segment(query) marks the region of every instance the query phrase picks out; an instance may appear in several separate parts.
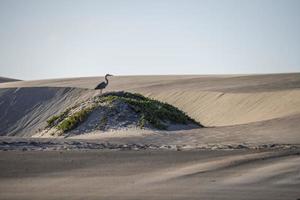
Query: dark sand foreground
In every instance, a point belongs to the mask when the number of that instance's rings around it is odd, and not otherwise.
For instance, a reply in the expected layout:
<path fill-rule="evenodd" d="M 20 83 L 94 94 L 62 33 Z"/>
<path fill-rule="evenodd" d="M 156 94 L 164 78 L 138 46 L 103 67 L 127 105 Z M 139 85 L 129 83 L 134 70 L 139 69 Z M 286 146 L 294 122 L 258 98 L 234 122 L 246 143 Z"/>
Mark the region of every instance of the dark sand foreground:
<path fill-rule="evenodd" d="M 161 150 L 151 151 L 142 151 L 25 151 L 5 151 L 0 152 L 0 199 L 112 199 L 229 199 L 288 199 L 295 200 L 300 198 L 300 159 L 299 150 L 262 151 L 248 150 L 217 150 L 185 151 L 181 152 L 175 151 L 165 151 Z"/>

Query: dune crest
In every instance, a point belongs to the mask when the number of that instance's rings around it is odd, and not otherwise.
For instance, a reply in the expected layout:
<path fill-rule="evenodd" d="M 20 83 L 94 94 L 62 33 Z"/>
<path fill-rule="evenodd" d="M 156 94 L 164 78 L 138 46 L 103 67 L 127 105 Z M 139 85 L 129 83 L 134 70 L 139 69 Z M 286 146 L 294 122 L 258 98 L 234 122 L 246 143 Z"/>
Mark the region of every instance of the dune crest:
<path fill-rule="evenodd" d="M 232 126 L 278 119 L 300 115 L 300 73 L 292 74 L 280 74 L 243 76 L 239 75 L 229 76 L 207 76 L 191 75 L 181 76 L 177 75 L 163 76 L 115 76 L 111 78 L 110 84 L 105 92 L 120 90 L 131 92 L 137 92 L 155 99 L 163 101 L 177 107 L 185 112 L 197 121 L 199 121 L 205 126 L 211 127 Z M 14 135 L 18 130 L 20 135 L 32 135 L 40 128 L 46 125 L 46 119 L 52 115 L 57 114 L 73 104 L 76 101 L 91 97 L 96 94 L 93 89 L 102 78 L 100 77 L 88 77 L 84 78 L 76 78 L 33 81 L 23 81 L 4 83 L 0 84 L 0 91 L 1 109 L 5 111 L 1 116 L 3 118 L 0 135 Z M 20 107 L 26 92 L 34 100 Z M 18 115 L 23 116 L 18 118 L 9 117 L 16 107 L 18 105 Z M 41 96 L 48 96 L 55 93 L 50 99 L 45 99 L 38 103 L 35 100 L 41 99 Z M 10 103 L 14 97 L 14 106 Z M 7 94 L 12 94 L 9 99 Z M 35 118 L 40 115 L 40 119 Z M 10 128 L 6 127 L 10 124 Z"/>
<path fill-rule="evenodd" d="M 169 91 L 148 93 L 147 96 L 163 101 L 167 102 L 181 109 L 197 120 L 202 122 L 206 126 L 224 126 L 242 124 L 272 119 L 279 118 L 300 113 L 300 90 L 288 90 L 286 91 L 252 93 L 226 93 L 205 91 L 201 92 L 186 91 L 180 92 L 179 91 L 167 92 Z"/>

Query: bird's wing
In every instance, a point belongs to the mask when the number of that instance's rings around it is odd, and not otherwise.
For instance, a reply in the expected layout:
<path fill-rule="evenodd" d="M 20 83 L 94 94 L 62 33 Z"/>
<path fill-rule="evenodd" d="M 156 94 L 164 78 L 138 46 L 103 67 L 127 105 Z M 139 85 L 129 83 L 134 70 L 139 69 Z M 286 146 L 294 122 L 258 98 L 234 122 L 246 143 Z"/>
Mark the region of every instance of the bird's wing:
<path fill-rule="evenodd" d="M 104 82 L 102 82 L 96 86 L 95 89 L 104 89 L 106 87 L 106 83 Z"/>

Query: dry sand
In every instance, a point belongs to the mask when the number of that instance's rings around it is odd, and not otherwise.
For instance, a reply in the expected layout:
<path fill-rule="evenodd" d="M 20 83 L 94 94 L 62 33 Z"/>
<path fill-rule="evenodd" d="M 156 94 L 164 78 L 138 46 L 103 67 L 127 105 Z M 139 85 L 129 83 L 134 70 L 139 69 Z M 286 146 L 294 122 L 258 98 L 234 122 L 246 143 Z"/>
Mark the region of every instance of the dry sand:
<path fill-rule="evenodd" d="M 13 79 L 5 77 L 0 77 L 0 83 L 11 82 L 18 81 L 20 80 L 14 79 Z"/>
<path fill-rule="evenodd" d="M 126 151 L 122 152 L 113 150 L 87 151 L 72 150 L 68 151 L 51 151 L 50 147 L 44 151 L 18 151 L 28 144 L 25 140 L 34 145 L 33 150 L 43 149 L 42 138 L 18 138 L 24 136 L 35 136 L 37 130 L 45 125 L 45 120 L 75 103 L 95 95 L 95 91 L 90 90 L 103 79 L 99 77 L 9 82 L 0 84 L 0 135 L 6 136 L 0 138 L 0 149 L 15 149 L 16 151 L 0 152 L 0 199 L 295 199 L 300 198 L 300 160 L 299 155 L 300 133 L 300 73 L 292 74 L 212 76 L 121 76 L 113 77 L 107 91 L 122 90 L 141 93 L 177 106 L 209 128 L 204 128 L 176 131 L 153 131 L 125 130 L 107 133 L 96 132 L 67 139 L 57 139 L 49 146 L 67 146 L 59 149 L 69 149 L 68 143 L 90 146 L 88 142 L 109 142 L 115 144 L 138 144 L 142 146 L 146 144 L 180 146 L 193 148 L 202 147 L 220 150 L 195 150 L 182 152 L 161 150 Z M 223 146 L 230 147 L 242 145 L 243 150 L 224 150 Z M 267 146 L 262 150 L 247 149 L 263 146 Z M 281 148 L 269 148 L 277 145 Z"/>
<path fill-rule="evenodd" d="M 125 90 L 133 92 L 139 92 L 145 95 L 162 100 L 177 106 L 207 126 L 219 126 L 241 124 L 276 118 L 300 113 L 300 74 L 293 74 L 262 75 L 244 76 L 123 76 L 112 77 L 107 91 L 120 90 Z M 35 81 L 25 81 L 5 83 L 0 84 L 0 88 L 37 87 L 70 87 L 87 88 L 92 89 L 103 78 L 99 77 L 91 77 L 89 78 L 59 79 Z"/>
<path fill-rule="evenodd" d="M 300 73 L 292 74 L 257 75 L 247 76 L 199 76 L 195 75 L 175 76 L 121 76 L 113 77 L 106 91 L 121 90 L 125 90 L 133 92 L 138 92 L 169 103 L 180 108 L 192 117 L 206 126 L 211 127 L 231 126 L 245 124 L 267 121 L 266 124 L 273 120 L 283 119 L 287 117 L 294 122 L 293 117 L 297 119 L 300 112 Z M 104 78 L 98 77 L 61 79 L 33 81 L 24 81 L 4 83 L 0 84 L 0 93 L 0 109 L 5 111 L 1 117 L 11 119 L 8 121 L 0 120 L 0 135 L 34 135 L 37 130 L 45 125 L 45 119 L 64 110 L 69 104 L 70 106 L 76 101 L 83 100 L 89 96 L 95 95 L 94 90 L 88 90 L 92 88 Z M 10 117 L 10 113 L 16 113 L 15 106 L 7 106 L 15 101 L 17 105 L 23 98 L 30 98 L 30 102 L 24 106 L 19 106 L 18 109 L 19 118 Z M 293 132 L 300 129 L 300 124 L 293 123 L 289 128 Z M 43 120 L 38 121 L 28 118 L 28 116 L 37 116 L 43 114 Z M 9 128 L 4 125 L 9 123 L 13 124 L 17 127 Z M 65 88 L 67 87 L 80 87 L 76 89 Z"/>
<path fill-rule="evenodd" d="M 176 152 L 172 151 L 121 151 L 113 152 L 85 151 L 16 152 L 12 151 L 6 152 L 0 152 L 0 199 L 124 199 L 223 199 L 279 199 L 288 199 L 295 200 L 300 198 L 299 186 L 300 182 L 299 169 L 300 161 L 299 150 L 290 151 L 268 152 L 238 150 L 230 151 L 218 151 L 204 150 L 200 151 Z"/>

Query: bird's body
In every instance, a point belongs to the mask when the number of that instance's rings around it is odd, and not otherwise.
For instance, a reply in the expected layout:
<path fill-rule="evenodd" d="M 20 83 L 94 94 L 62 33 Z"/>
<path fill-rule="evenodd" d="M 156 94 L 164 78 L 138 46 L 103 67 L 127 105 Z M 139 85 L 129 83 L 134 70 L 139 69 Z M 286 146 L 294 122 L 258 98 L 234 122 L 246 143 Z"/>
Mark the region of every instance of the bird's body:
<path fill-rule="evenodd" d="M 107 85 L 107 83 L 106 82 L 102 82 L 96 86 L 95 89 L 96 90 L 100 89 L 104 89 Z"/>
<path fill-rule="evenodd" d="M 102 82 L 95 87 L 95 90 L 100 90 L 100 96 L 102 94 L 102 90 L 107 87 L 107 86 L 109 82 L 107 77 L 109 76 L 113 76 L 109 74 L 106 74 L 105 76 L 105 80 L 106 81 Z"/>

